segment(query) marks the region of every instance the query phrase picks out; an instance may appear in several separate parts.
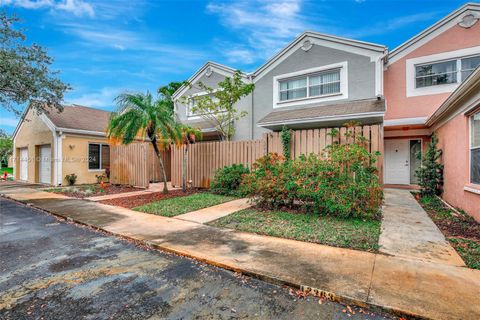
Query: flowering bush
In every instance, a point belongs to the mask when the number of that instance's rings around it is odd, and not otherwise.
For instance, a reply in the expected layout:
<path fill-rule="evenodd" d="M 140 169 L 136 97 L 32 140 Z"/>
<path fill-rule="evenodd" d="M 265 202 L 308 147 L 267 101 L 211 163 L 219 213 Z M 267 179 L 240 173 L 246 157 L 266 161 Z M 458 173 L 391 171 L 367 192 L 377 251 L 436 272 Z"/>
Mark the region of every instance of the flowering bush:
<path fill-rule="evenodd" d="M 239 190 L 243 175 L 249 173 L 249 169 L 242 164 L 235 164 L 230 166 L 226 166 L 216 171 L 213 179 L 210 186 L 212 192 L 219 194 L 237 196 L 243 196 Z"/>
<path fill-rule="evenodd" d="M 249 195 L 258 206 L 269 208 L 288 207 L 286 208 L 300 207 L 305 210 L 345 217 L 377 218 L 383 197 L 383 192 L 374 165 L 379 155 L 371 153 L 365 148 L 365 140 L 358 139 L 349 144 L 341 145 L 337 143 L 327 147 L 322 155 L 311 154 L 307 156 L 303 155 L 294 160 L 286 161 L 284 157 L 272 152 L 261 158 L 253 165 L 251 173 L 245 175 L 243 180 L 241 189 L 245 194 Z"/>

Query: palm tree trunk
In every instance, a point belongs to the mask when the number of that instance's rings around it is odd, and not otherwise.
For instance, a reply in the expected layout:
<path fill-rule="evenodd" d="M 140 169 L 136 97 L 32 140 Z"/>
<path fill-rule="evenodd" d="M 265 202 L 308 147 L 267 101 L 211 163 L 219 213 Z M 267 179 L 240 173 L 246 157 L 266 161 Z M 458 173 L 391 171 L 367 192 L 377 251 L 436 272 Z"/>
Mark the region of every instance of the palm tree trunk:
<path fill-rule="evenodd" d="M 161 174 L 162 172 L 164 185 L 163 193 L 167 194 L 168 193 L 167 178 L 164 164 L 163 159 L 162 159 L 160 150 L 158 148 L 155 137 L 154 139 L 151 139 L 151 142 L 155 151 L 157 157 L 159 161 L 161 169 Z"/>
<path fill-rule="evenodd" d="M 186 192 L 187 190 L 187 172 L 188 154 L 188 149 L 189 147 L 188 142 L 185 146 L 183 164 L 183 175 L 182 188 L 183 192 Z"/>

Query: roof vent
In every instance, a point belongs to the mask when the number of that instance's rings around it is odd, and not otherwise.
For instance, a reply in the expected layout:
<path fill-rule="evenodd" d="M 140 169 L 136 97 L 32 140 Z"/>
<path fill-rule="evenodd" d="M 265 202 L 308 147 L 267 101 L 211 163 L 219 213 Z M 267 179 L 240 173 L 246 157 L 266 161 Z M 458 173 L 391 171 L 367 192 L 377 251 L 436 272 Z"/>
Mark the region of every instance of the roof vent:
<path fill-rule="evenodd" d="M 466 14 L 458 24 L 461 27 L 465 28 L 469 28 L 476 24 L 476 22 L 480 19 L 472 14 Z"/>
<path fill-rule="evenodd" d="M 211 68 L 212 67 L 209 67 L 207 68 L 205 73 L 206 77 L 210 77 L 212 75 L 213 71 Z"/>
<path fill-rule="evenodd" d="M 313 45 L 311 41 L 309 40 L 305 40 L 302 45 L 302 50 L 306 52 L 310 50 L 311 49 Z"/>

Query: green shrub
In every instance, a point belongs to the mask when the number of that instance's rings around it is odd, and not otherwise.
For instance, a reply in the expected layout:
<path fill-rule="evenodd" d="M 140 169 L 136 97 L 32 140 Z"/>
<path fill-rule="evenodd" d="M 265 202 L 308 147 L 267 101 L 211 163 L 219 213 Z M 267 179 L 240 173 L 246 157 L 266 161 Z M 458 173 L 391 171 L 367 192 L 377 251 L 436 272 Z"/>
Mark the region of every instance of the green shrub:
<path fill-rule="evenodd" d="M 65 176 L 65 180 L 66 180 L 69 186 L 70 186 L 74 185 L 77 179 L 77 175 L 74 173 L 70 174 L 68 174 Z"/>
<path fill-rule="evenodd" d="M 307 156 L 303 155 L 291 161 L 285 161 L 284 157 L 274 153 L 269 154 L 261 158 L 253 165 L 251 173 L 244 176 L 241 189 L 246 195 L 250 196 L 258 206 L 276 210 L 280 207 L 293 208 L 300 207 L 305 210 L 342 217 L 377 218 L 383 197 L 382 191 L 374 164 L 379 154 L 371 154 L 365 147 L 365 142 L 359 139 L 349 144 L 342 145 L 336 144 L 329 146 L 321 156 L 313 154 Z"/>
<path fill-rule="evenodd" d="M 421 188 L 421 195 L 424 197 L 430 197 L 442 194 L 443 178 L 443 170 L 444 166 L 440 162 L 442 154 L 442 150 L 437 148 L 438 140 L 435 134 L 433 134 L 429 145 L 427 151 L 422 160 L 421 158 L 421 152 L 417 156 L 423 161 L 420 167 L 416 171 L 416 175 L 419 181 L 419 184 Z"/>
<path fill-rule="evenodd" d="M 242 196 L 242 193 L 239 189 L 242 180 L 242 176 L 249 173 L 249 169 L 242 164 L 235 164 L 230 166 L 226 166 L 216 171 L 213 179 L 210 186 L 212 192 L 219 194 L 228 195 Z"/>
<path fill-rule="evenodd" d="M 292 130 L 288 129 L 288 127 L 284 125 L 282 128 L 281 135 L 280 134 L 282 144 L 282 148 L 285 159 L 290 160 L 291 156 L 291 144 L 292 134 Z"/>

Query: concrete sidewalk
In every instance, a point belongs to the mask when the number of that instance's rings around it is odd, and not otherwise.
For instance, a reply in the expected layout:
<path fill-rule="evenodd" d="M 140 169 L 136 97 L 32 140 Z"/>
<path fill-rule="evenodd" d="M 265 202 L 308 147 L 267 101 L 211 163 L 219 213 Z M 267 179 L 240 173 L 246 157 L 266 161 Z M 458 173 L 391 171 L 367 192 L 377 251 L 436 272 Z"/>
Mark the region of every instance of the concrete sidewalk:
<path fill-rule="evenodd" d="M 193 222 L 200 223 L 207 223 L 241 210 L 246 209 L 252 206 L 249 202 L 249 200 L 244 198 L 245 199 L 240 199 L 231 201 L 210 207 L 190 212 L 180 215 L 174 217 L 174 218 Z"/>
<path fill-rule="evenodd" d="M 361 305 L 367 304 L 406 314 L 435 319 L 480 319 L 480 305 L 477 300 L 480 295 L 480 271 L 467 268 L 424 261 L 338 248 L 309 243 L 264 236 L 216 228 L 193 222 L 143 213 L 83 200 L 64 198 L 52 198 L 47 192 L 42 199 L 40 192 L 29 193 L 18 189 L 11 188 L 6 192 L 8 197 L 28 203 L 57 215 L 119 235 L 142 241 L 158 248 L 195 258 L 218 266 L 256 276 L 262 279 L 297 286 L 307 286 L 320 289 L 340 301 L 352 302 Z"/>
<path fill-rule="evenodd" d="M 415 259 L 442 264 L 447 264 L 455 266 L 465 266 L 464 262 L 455 250 L 449 243 L 439 229 L 424 210 L 415 199 L 409 190 L 393 189 L 385 189 L 385 205 L 383 209 L 382 230 L 379 240 L 380 252 L 390 255 L 411 259 Z"/>

